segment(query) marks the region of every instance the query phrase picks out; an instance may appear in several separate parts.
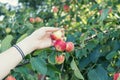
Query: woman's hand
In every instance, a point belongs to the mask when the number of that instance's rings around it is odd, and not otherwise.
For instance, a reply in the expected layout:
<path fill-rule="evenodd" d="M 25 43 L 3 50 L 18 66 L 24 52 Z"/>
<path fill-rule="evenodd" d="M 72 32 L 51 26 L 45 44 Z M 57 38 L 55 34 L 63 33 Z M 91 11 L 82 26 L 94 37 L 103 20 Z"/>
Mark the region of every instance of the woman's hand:
<path fill-rule="evenodd" d="M 36 46 L 35 44 L 36 48 L 34 49 L 41 49 L 46 48 L 52 46 L 52 44 L 53 44 L 50 36 L 52 33 L 53 32 L 58 30 L 62 30 L 63 32 L 63 29 L 50 27 L 43 27 L 39 29 L 32 33 L 30 36 L 33 41 L 34 43 L 35 41 Z"/>
<path fill-rule="evenodd" d="M 41 49 L 46 48 L 52 46 L 52 44 L 53 44 L 50 36 L 52 32 L 53 34 L 54 31 L 61 30 L 62 30 L 64 36 L 64 30 L 59 28 L 49 27 L 43 27 L 35 31 L 29 36 L 22 41 L 17 44 L 24 52 L 24 53 L 28 53 L 26 55 L 29 53 L 30 53 L 35 50 L 37 49 Z"/>
<path fill-rule="evenodd" d="M 62 29 L 50 27 L 43 27 L 35 31 L 29 36 L 24 39 L 18 43 L 17 44 L 23 52 L 24 54 L 25 55 L 26 55 L 37 49 L 41 49 L 46 48 L 50 46 L 52 46 L 52 41 L 50 36 L 52 32 L 59 30 L 63 30 Z M 17 66 L 17 65 L 22 59 L 22 57 L 20 53 L 15 47 L 12 47 L 2 53 L 0 53 L 0 64 L 1 62 L 0 67 L 0 80 L 2 80 L 10 71 L 12 69 L 16 66 Z"/>

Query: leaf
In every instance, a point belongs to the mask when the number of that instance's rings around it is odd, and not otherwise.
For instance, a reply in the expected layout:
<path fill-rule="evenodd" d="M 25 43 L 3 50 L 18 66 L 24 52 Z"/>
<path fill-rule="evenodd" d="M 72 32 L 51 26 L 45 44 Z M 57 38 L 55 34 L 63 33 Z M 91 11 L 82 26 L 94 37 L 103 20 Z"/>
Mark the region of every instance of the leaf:
<path fill-rule="evenodd" d="M 92 71 L 91 69 L 88 73 L 88 80 L 100 80 L 94 68 Z"/>
<path fill-rule="evenodd" d="M 89 57 L 86 57 L 82 59 L 79 61 L 79 67 L 82 69 L 84 69 L 91 61 Z"/>
<path fill-rule="evenodd" d="M 22 74 L 27 75 L 29 74 L 29 72 L 28 68 L 24 67 L 18 67 L 20 68 L 15 68 L 14 71 Z"/>
<path fill-rule="evenodd" d="M 107 60 L 109 60 L 113 58 L 114 56 L 118 54 L 116 51 L 113 51 L 109 53 L 106 57 Z"/>
<path fill-rule="evenodd" d="M 100 80 L 108 80 L 108 75 L 106 70 L 100 65 L 98 65 L 96 69 L 96 71 L 98 75 L 100 78 Z"/>
<path fill-rule="evenodd" d="M 11 41 L 13 40 L 13 36 L 12 35 L 8 35 L 2 40 L 1 45 L 1 50 L 2 52 L 6 50 L 11 47 Z"/>
<path fill-rule="evenodd" d="M 70 65 L 72 69 L 73 71 L 74 69 L 74 73 L 77 78 L 84 80 L 84 78 L 78 68 L 74 60 L 75 59 L 73 59 Z"/>
<path fill-rule="evenodd" d="M 97 62 L 98 58 L 99 60 L 100 55 L 99 46 L 95 48 L 93 52 L 90 53 L 90 59 L 93 63 Z"/>
<path fill-rule="evenodd" d="M 24 38 L 28 36 L 28 34 L 26 33 L 22 35 L 17 41 L 17 43 L 24 39 Z"/>
<path fill-rule="evenodd" d="M 47 70 L 47 75 L 49 75 L 51 77 L 57 77 L 55 75 L 56 73 L 60 74 L 61 73 L 60 69 L 57 69 L 57 67 L 53 65 L 49 64 L 47 64 L 48 72 Z"/>
<path fill-rule="evenodd" d="M 100 65 L 98 65 L 96 69 L 93 69 L 88 72 L 88 79 L 91 80 L 108 80 L 108 78 L 107 71 Z"/>
<path fill-rule="evenodd" d="M 109 10 L 110 9 L 105 9 L 101 10 L 103 11 L 100 17 L 100 21 L 102 21 L 107 18 Z"/>
<path fill-rule="evenodd" d="M 45 63 L 46 63 L 44 60 L 37 57 L 38 58 L 31 58 L 30 62 L 32 66 L 33 70 L 34 70 L 42 74 L 46 74 L 47 72 L 47 67 Z"/>
<path fill-rule="evenodd" d="M 54 52 L 50 54 L 48 58 L 49 63 L 53 64 L 57 63 L 55 61 L 55 58 L 56 54 Z"/>
<path fill-rule="evenodd" d="M 89 9 L 92 10 L 96 9 L 99 5 L 97 4 L 95 4 Z"/>

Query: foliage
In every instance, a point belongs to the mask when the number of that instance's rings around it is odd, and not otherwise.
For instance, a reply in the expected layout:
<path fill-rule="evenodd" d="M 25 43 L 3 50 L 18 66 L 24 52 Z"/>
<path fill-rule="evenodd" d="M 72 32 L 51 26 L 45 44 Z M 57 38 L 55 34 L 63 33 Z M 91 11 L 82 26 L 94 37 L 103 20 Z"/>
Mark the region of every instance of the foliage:
<path fill-rule="evenodd" d="M 15 76 L 18 80 L 37 80 L 41 73 L 43 76 L 41 77 L 45 77 L 50 79 L 48 80 L 112 80 L 113 74 L 117 72 L 119 72 L 120 66 L 120 11 L 120 1 L 118 0 L 44 0 L 20 0 L 21 4 L 22 2 L 22 7 L 18 6 L 19 7 L 9 7 L 9 9 L 6 9 L 5 6 L 7 4 L 0 4 L 0 15 L 5 15 L 5 16 L 4 20 L 0 22 L 0 43 L 1 45 L 0 50 L 1 52 L 7 49 L 12 45 L 20 41 L 30 34 L 35 30 L 43 26 L 48 26 L 61 27 L 65 28 L 66 35 L 67 37 L 67 41 L 71 41 L 75 43 L 75 49 L 73 52 L 69 53 L 64 53 L 66 57 L 66 59 L 64 63 L 60 65 L 55 64 L 55 56 L 59 54 L 61 54 L 61 52 L 57 52 L 53 47 L 47 49 L 41 50 L 37 50 L 33 52 L 30 55 L 26 56 L 25 61 L 21 62 L 15 69 L 11 71 L 11 74 Z M 37 23 L 30 23 L 29 20 L 30 17 L 39 17 L 43 19 L 43 22 Z M 67 5 L 70 7 L 70 11 L 66 12 L 65 13 L 63 5 Z M 56 13 L 53 12 L 52 9 L 53 6 L 56 6 L 58 8 L 58 12 Z"/>

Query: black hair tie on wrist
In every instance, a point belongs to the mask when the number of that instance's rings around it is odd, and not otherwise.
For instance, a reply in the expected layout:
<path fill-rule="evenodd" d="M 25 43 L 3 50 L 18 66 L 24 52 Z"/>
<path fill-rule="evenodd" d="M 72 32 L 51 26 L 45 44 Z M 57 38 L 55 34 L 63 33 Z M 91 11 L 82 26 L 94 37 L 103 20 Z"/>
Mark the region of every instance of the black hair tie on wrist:
<path fill-rule="evenodd" d="M 25 55 L 24 54 L 24 53 L 18 45 L 13 45 L 13 47 L 15 47 L 21 55 L 24 60 Z"/>

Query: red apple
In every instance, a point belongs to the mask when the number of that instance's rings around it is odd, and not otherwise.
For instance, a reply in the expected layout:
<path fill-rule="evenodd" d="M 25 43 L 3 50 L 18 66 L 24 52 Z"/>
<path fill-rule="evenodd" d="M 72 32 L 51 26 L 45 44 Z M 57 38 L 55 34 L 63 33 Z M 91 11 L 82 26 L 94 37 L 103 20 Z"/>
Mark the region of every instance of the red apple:
<path fill-rule="evenodd" d="M 4 80 L 17 80 L 11 75 L 9 76 Z"/>
<path fill-rule="evenodd" d="M 70 11 L 70 7 L 68 5 L 64 5 L 63 9 L 64 9 L 65 12 L 69 12 Z"/>
<path fill-rule="evenodd" d="M 29 20 L 31 23 L 35 23 L 35 19 L 31 17 L 30 19 L 29 17 Z"/>
<path fill-rule="evenodd" d="M 72 42 L 67 42 L 66 45 L 66 52 L 70 52 L 74 50 L 74 43 Z"/>
<path fill-rule="evenodd" d="M 57 51 L 64 51 L 66 48 L 66 42 L 62 40 L 56 40 L 54 43 L 54 47 L 55 47 Z"/>
<path fill-rule="evenodd" d="M 52 9 L 54 13 L 57 13 L 59 11 L 57 7 L 55 6 L 54 5 Z"/>
<path fill-rule="evenodd" d="M 59 30 L 57 31 L 52 33 L 51 35 L 51 39 L 54 40 L 62 39 L 62 36 L 63 34 L 61 30 Z"/>
<path fill-rule="evenodd" d="M 56 56 L 55 59 L 57 64 L 62 64 L 64 62 L 65 58 L 65 56 L 63 55 L 58 55 L 60 56 Z"/>
<path fill-rule="evenodd" d="M 36 23 L 42 22 L 44 20 L 39 17 L 36 17 L 35 20 Z"/>
<path fill-rule="evenodd" d="M 120 73 L 115 73 L 113 77 L 113 80 L 118 80 L 119 76 L 120 78 Z"/>

